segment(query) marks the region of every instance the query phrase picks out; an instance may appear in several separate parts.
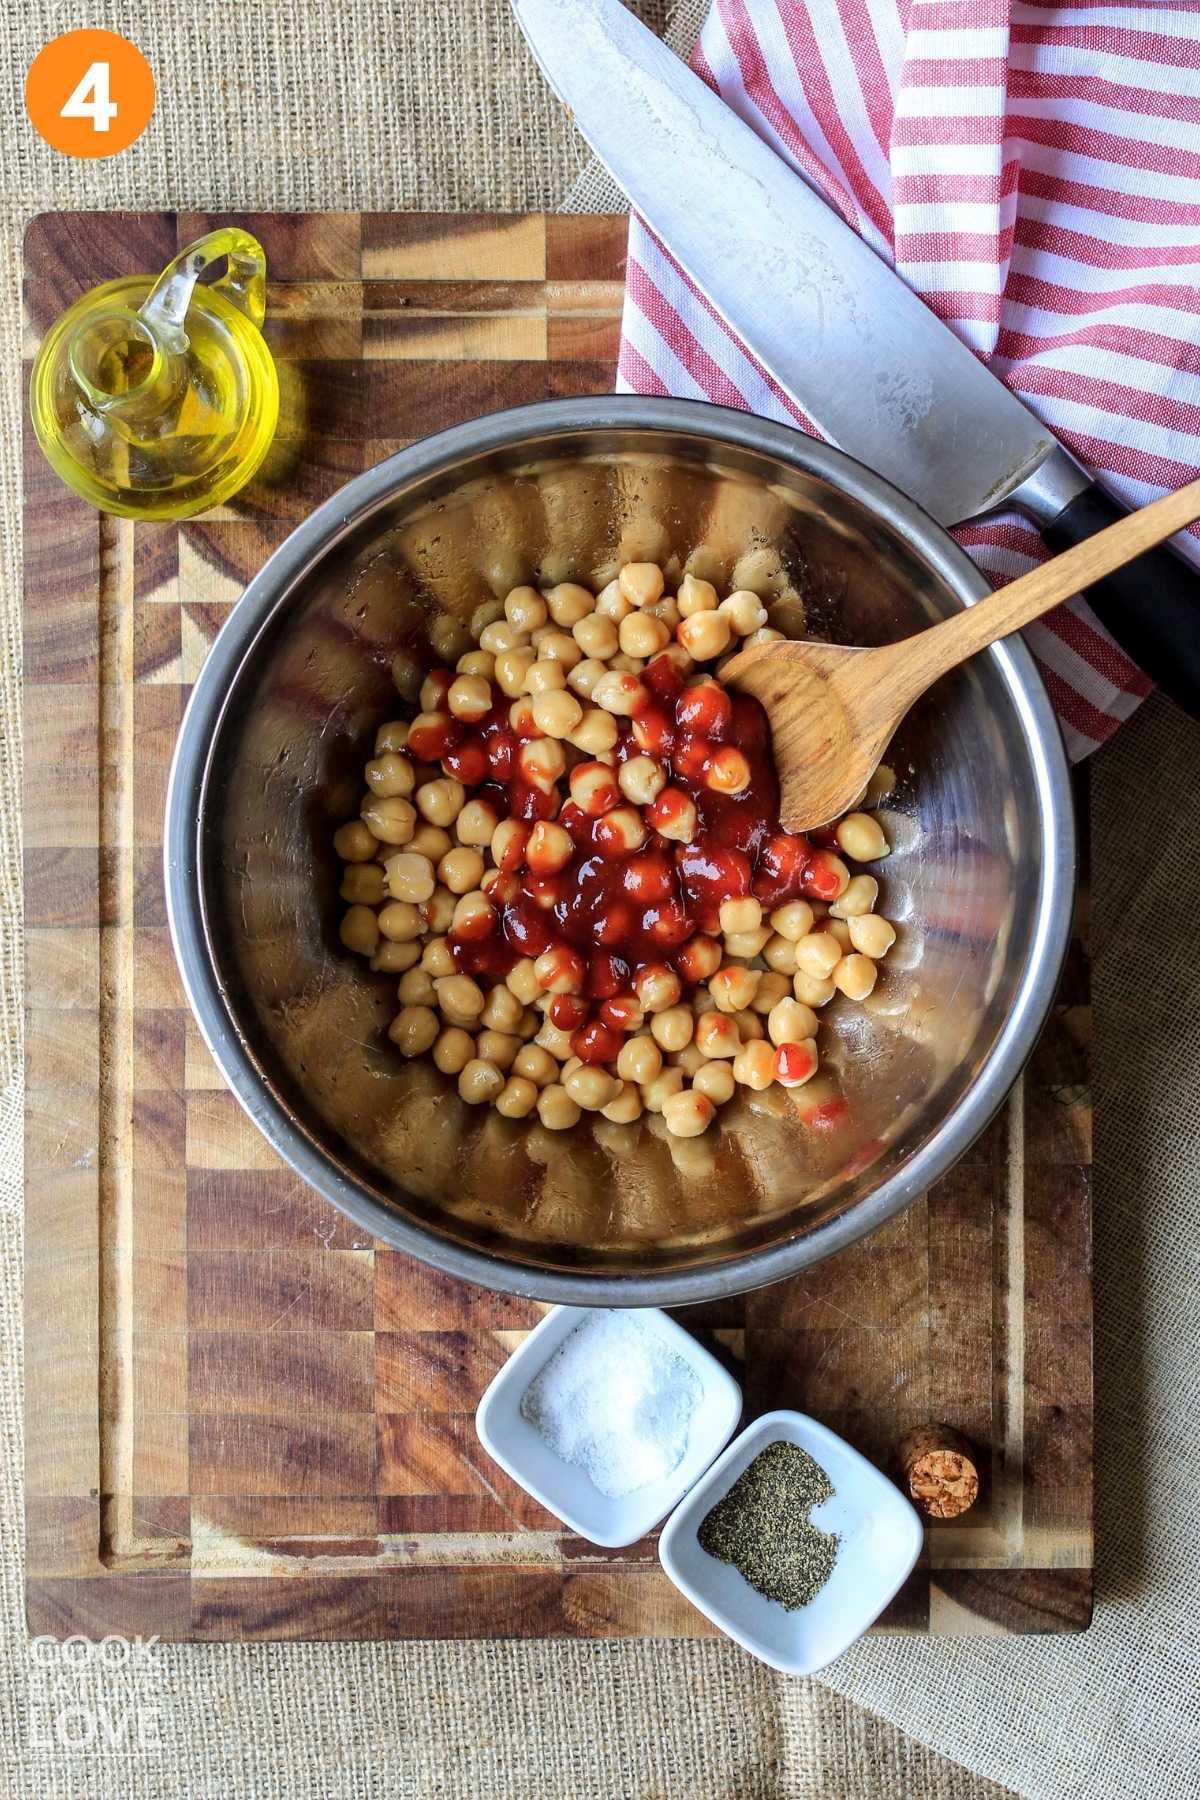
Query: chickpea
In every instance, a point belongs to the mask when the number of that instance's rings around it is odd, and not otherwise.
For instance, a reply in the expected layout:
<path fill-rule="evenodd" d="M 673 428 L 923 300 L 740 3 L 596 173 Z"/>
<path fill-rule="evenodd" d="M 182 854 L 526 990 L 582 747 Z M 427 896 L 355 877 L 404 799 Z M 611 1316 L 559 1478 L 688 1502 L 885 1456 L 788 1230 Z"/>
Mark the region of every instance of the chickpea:
<path fill-rule="evenodd" d="M 435 669 L 426 675 L 420 688 L 419 701 L 422 718 L 438 719 L 451 681 L 443 669 Z"/>
<path fill-rule="evenodd" d="M 619 629 L 620 651 L 627 656 L 648 659 L 660 652 L 671 640 L 671 630 L 665 622 L 652 614 L 634 612 L 621 622 Z"/>
<path fill-rule="evenodd" d="M 453 920 L 456 906 L 456 898 L 447 887 L 437 886 L 428 901 L 422 903 L 421 910 L 427 929 L 436 934 L 442 934 L 449 931 Z"/>
<path fill-rule="evenodd" d="M 807 935 L 812 929 L 814 921 L 813 907 L 804 901 L 798 900 L 785 903 L 771 912 L 770 922 L 774 931 L 790 941 L 795 942 Z"/>
<path fill-rule="evenodd" d="M 363 863 L 351 863 L 346 867 L 339 889 L 340 897 L 349 903 L 376 906 L 383 900 L 385 891 L 384 869 L 376 862 Z"/>
<path fill-rule="evenodd" d="M 698 983 L 706 981 L 721 965 L 724 953 L 721 945 L 714 939 L 697 933 L 676 954 L 676 962 L 682 974 L 690 981 Z"/>
<path fill-rule="evenodd" d="M 537 1111 L 540 1122 L 547 1130 L 564 1130 L 573 1127 L 581 1117 L 581 1108 L 561 1084 L 554 1082 L 542 1088 L 537 1099 Z"/>
<path fill-rule="evenodd" d="M 762 1019 L 758 1013 L 751 1009 L 743 1009 L 733 1015 L 739 1029 L 739 1033 L 743 1045 L 751 1041 L 763 1038 L 767 1035 Z"/>
<path fill-rule="evenodd" d="M 768 940 L 761 953 L 771 971 L 788 975 L 794 973 L 796 966 L 796 946 L 794 942 L 776 932 Z"/>
<path fill-rule="evenodd" d="M 583 699 L 589 699 L 596 683 L 607 670 L 605 662 L 594 658 L 586 658 L 569 671 L 567 677 L 567 687 Z"/>
<path fill-rule="evenodd" d="M 773 935 L 768 926 L 761 926 L 752 931 L 727 934 L 724 939 L 725 953 L 732 958 L 740 958 L 748 961 L 760 956 Z"/>
<path fill-rule="evenodd" d="M 493 654 L 479 649 L 468 652 L 459 658 L 455 666 L 457 674 L 481 676 L 490 682 L 494 674 L 495 658 Z"/>
<path fill-rule="evenodd" d="M 879 893 L 879 883 L 875 878 L 863 873 L 851 877 L 846 889 L 830 907 L 830 916 L 848 920 L 854 917 L 872 913 Z"/>
<path fill-rule="evenodd" d="M 647 810 L 647 820 L 661 835 L 673 841 L 690 844 L 696 836 L 698 825 L 697 807 L 690 796 L 682 789 L 667 785 Z"/>
<path fill-rule="evenodd" d="M 467 802 L 458 813 L 455 828 L 460 845 L 471 847 L 489 846 L 500 821 L 495 808 L 487 801 L 476 799 Z"/>
<path fill-rule="evenodd" d="M 733 1060 L 732 1071 L 736 1082 L 755 1091 L 762 1091 L 771 1086 L 775 1079 L 775 1049 L 770 1043 L 759 1038 L 743 1046 Z"/>
<path fill-rule="evenodd" d="M 518 1052 L 513 1063 L 513 1074 L 530 1081 L 538 1088 L 542 1088 L 556 1081 L 558 1077 L 559 1065 L 549 1051 L 534 1043 L 525 1043 Z"/>
<path fill-rule="evenodd" d="M 639 608 L 651 605 L 659 599 L 664 591 L 664 579 L 662 570 L 657 564 L 646 562 L 629 562 L 621 568 L 618 578 L 618 588 L 621 595 L 632 607 Z"/>
<path fill-rule="evenodd" d="M 334 833 L 333 844 L 335 852 L 342 860 L 352 863 L 362 863 L 371 860 L 375 855 L 379 846 L 378 841 L 363 821 L 359 819 L 345 824 Z"/>
<path fill-rule="evenodd" d="M 415 660 L 405 652 L 398 652 L 393 658 L 391 664 L 391 674 L 394 685 L 402 698 L 411 704 L 417 703 L 423 680 L 423 674 Z"/>
<path fill-rule="evenodd" d="M 678 1005 L 654 1014 L 651 1018 L 650 1025 L 652 1036 L 662 1049 L 668 1052 L 680 1052 L 692 1041 L 695 1021 L 690 1006 Z"/>
<path fill-rule="evenodd" d="M 427 1005 L 406 1006 L 392 1021 L 387 1035 L 406 1058 L 421 1055 L 431 1049 L 439 1035 L 440 1027 L 436 1013 Z"/>
<path fill-rule="evenodd" d="M 412 838 L 417 816 L 413 803 L 399 795 L 380 798 L 373 797 L 363 804 L 362 819 L 377 840 L 385 844 L 404 845 Z"/>
<path fill-rule="evenodd" d="M 370 961 L 372 972 L 403 973 L 418 963 L 422 956 L 422 946 L 416 941 L 397 943 L 381 938 Z"/>
<path fill-rule="evenodd" d="M 394 900 L 417 904 L 427 901 L 433 894 L 436 884 L 433 866 L 428 857 L 408 850 L 388 858 L 384 866 L 386 872 L 388 893 Z"/>
<path fill-rule="evenodd" d="M 489 1031 L 515 1034 L 521 1021 L 524 1009 L 517 997 L 502 983 L 498 983 L 488 993 L 480 1019 L 481 1024 Z"/>
<path fill-rule="evenodd" d="M 552 995 L 577 994 L 582 991 L 586 975 L 583 959 L 575 952 L 565 946 L 559 945 L 544 953 L 536 959 L 533 966 L 540 991 Z"/>
<path fill-rule="evenodd" d="M 750 764 L 742 751 L 733 745 L 726 744 L 719 747 L 713 754 L 703 775 L 704 786 L 714 791 L 729 794 L 741 794 L 749 788 L 751 780 Z"/>
<path fill-rule="evenodd" d="M 527 642 L 527 635 L 519 631 L 506 620 L 500 620 L 489 624 L 480 632 L 479 645 L 481 649 L 499 658 L 504 653 L 522 646 Z"/>
<path fill-rule="evenodd" d="M 552 629 L 540 635 L 537 644 L 539 660 L 561 667 L 566 676 L 582 660 L 584 654 L 572 633 Z"/>
<path fill-rule="evenodd" d="M 499 599 L 492 597 L 478 604 L 471 614 L 468 624 L 470 635 L 477 640 L 487 626 L 504 618 L 503 604 Z"/>
<path fill-rule="evenodd" d="M 568 780 L 571 801 L 591 818 L 598 819 L 620 803 L 620 790 L 618 777 L 607 766 L 594 762 L 582 762 L 573 767 Z"/>
<path fill-rule="evenodd" d="M 538 728 L 549 737 L 556 739 L 564 739 L 577 729 L 583 718 L 583 708 L 576 696 L 564 691 L 548 691 L 537 695 L 533 701 L 532 709 L 534 721 Z"/>
<path fill-rule="evenodd" d="M 682 619 L 701 612 L 718 610 L 718 597 L 716 588 L 709 582 L 688 573 L 678 586 L 677 603 Z"/>
<path fill-rule="evenodd" d="M 533 699 L 548 693 L 565 689 L 567 685 L 567 670 L 561 662 L 540 659 L 532 664 L 526 675 L 526 693 Z"/>
<path fill-rule="evenodd" d="M 411 853 L 425 857 L 435 866 L 453 846 L 453 840 L 448 832 L 423 820 L 418 826 L 406 847 Z"/>
<path fill-rule="evenodd" d="M 693 1079 L 698 1070 L 707 1066 L 708 1061 L 692 1039 L 683 1049 L 670 1053 L 667 1059 L 671 1065 L 680 1068 L 687 1079 Z"/>
<path fill-rule="evenodd" d="M 586 709 L 580 723 L 570 734 L 568 740 L 573 746 L 590 757 L 600 758 L 609 754 L 615 747 L 619 733 L 615 717 L 597 706 Z"/>
<path fill-rule="evenodd" d="M 768 1014 L 767 1029 L 772 1043 L 778 1046 L 790 1042 L 798 1042 L 816 1035 L 818 1024 L 816 1012 L 810 1007 L 792 998 L 781 998 Z"/>
<path fill-rule="evenodd" d="M 816 1073 L 819 1059 L 815 1040 L 807 1039 L 796 1043 L 779 1046 L 775 1052 L 774 1063 L 776 1080 L 785 1088 L 790 1089 L 802 1085 Z"/>
<path fill-rule="evenodd" d="M 627 1039 L 619 1051 L 616 1062 L 617 1074 L 625 1081 L 645 1085 L 655 1078 L 663 1066 L 662 1050 L 653 1037 L 641 1033 Z"/>
<path fill-rule="evenodd" d="M 693 1089 L 707 1097 L 716 1108 L 727 1103 L 733 1096 L 736 1084 L 734 1069 L 737 1059 L 732 1066 L 726 1061 L 706 1061 L 692 1076 Z"/>
<path fill-rule="evenodd" d="M 684 1075 L 682 1069 L 674 1066 L 668 1066 L 661 1069 L 660 1073 L 641 1087 L 641 1097 L 645 1109 L 652 1113 L 661 1113 L 667 1100 L 682 1091 L 684 1084 Z"/>
<path fill-rule="evenodd" d="M 383 935 L 392 941 L 403 942 L 413 941 L 424 934 L 426 923 L 418 906 L 407 902 L 393 901 L 382 908 L 378 916 L 378 926 Z"/>
<path fill-rule="evenodd" d="M 896 932 L 890 922 L 879 915 L 869 913 L 852 916 L 847 925 L 850 941 L 854 950 L 877 960 L 885 956 L 896 940 Z"/>
<path fill-rule="evenodd" d="M 752 1005 L 754 1011 L 767 1016 L 780 999 L 791 997 L 792 992 L 791 981 L 786 973 L 769 970 L 762 974 L 758 990 Z"/>
<path fill-rule="evenodd" d="M 632 673 L 611 669 L 595 683 L 591 698 L 596 706 L 618 717 L 631 716 L 647 703 L 650 697 L 648 689 Z"/>
<path fill-rule="evenodd" d="M 388 721 L 377 729 L 374 747 L 374 754 L 377 759 L 390 752 L 401 752 L 406 748 L 410 729 L 408 721 Z"/>
<path fill-rule="evenodd" d="M 548 617 L 548 607 L 542 595 L 532 586 L 524 585 L 511 589 L 504 602 L 504 615 L 510 625 L 519 632 L 531 632 L 545 624 Z"/>
<path fill-rule="evenodd" d="M 663 767 L 650 756 L 640 755 L 631 758 L 621 765 L 618 772 L 618 781 L 621 791 L 629 801 L 638 806 L 648 806 L 658 795 L 666 784 L 666 775 Z"/>
<path fill-rule="evenodd" d="M 565 772 L 566 758 L 561 743 L 553 738 L 543 738 L 524 743 L 518 754 L 518 766 L 523 777 L 528 784 L 546 792 L 551 792 L 559 779 Z"/>
<path fill-rule="evenodd" d="M 422 965 L 435 979 L 455 976 L 456 966 L 447 938 L 441 934 L 426 940 L 420 959 Z"/>
<path fill-rule="evenodd" d="M 461 896 L 455 905 L 450 931 L 460 938 L 471 940 L 481 939 L 490 935 L 495 923 L 495 911 L 489 898 L 480 890 L 474 890 Z"/>
<path fill-rule="evenodd" d="M 850 999 L 860 1001 L 868 997 L 876 985 L 878 970 L 876 963 L 868 956 L 856 952 L 842 957 L 831 975 L 835 986 Z"/>
<path fill-rule="evenodd" d="M 527 847 L 531 834 L 530 826 L 522 821 L 507 819 L 498 824 L 492 838 L 490 848 L 492 859 L 497 868 L 505 872 L 514 873 L 524 867 Z"/>
<path fill-rule="evenodd" d="M 505 696 L 514 699 L 524 693 L 528 674 L 537 659 L 535 651 L 525 646 L 519 646 L 499 652 L 495 657 L 494 680 Z"/>
<path fill-rule="evenodd" d="M 732 634 L 728 619 L 719 611 L 698 611 L 684 618 L 677 631 L 677 639 L 697 662 L 712 661 L 728 649 Z"/>
<path fill-rule="evenodd" d="M 542 994 L 543 990 L 537 976 L 535 963 L 532 959 L 526 958 L 518 961 L 505 977 L 505 984 L 513 995 L 525 1006 L 529 1006 Z"/>
<path fill-rule="evenodd" d="M 399 795 L 407 798 L 414 789 L 414 773 L 412 764 L 405 755 L 390 752 L 367 763 L 365 771 L 365 779 L 373 794 L 380 798 L 389 798 Z"/>
<path fill-rule="evenodd" d="M 736 590 L 721 602 L 719 610 L 727 618 L 733 632 L 740 637 L 747 637 L 767 624 L 768 614 L 758 595 L 748 590 Z"/>
<path fill-rule="evenodd" d="M 532 1081 L 519 1077 L 510 1077 L 493 1103 L 496 1109 L 502 1116 L 513 1119 L 525 1118 L 534 1110 L 538 1102 L 539 1090 Z"/>
<path fill-rule="evenodd" d="M 740 1032 L 736 1022 L 729 1015 L 718 1012 L 705 1012 L 697 1020 L 695 1030 L 695 1041 L 699 1050 L 708 1058 L 733 1058 L 741 1047 Z"/>
<path fill-rule="evenodd" d="M 465 1065 L 458 1078 L 458 1091 L 461 1098 L 469 1105 L 481 1105 L 493 1102 L 506 1086 L 504 1075 L 495 1065 L 477 1056 Z"/>
<path fill-rule="evenodd" d="M 432 824 L 444 828 L 453 824 L 462 810 L 465 798 L 465 790 L 462 784 L 453 778 L 445 777 L 432 780 L 417 790 L 416 805 L 422 817 Z"/>
<path fill-rule="evenodd" d="M 855 861 L 860 862 L 878 860 L 890 854 L 890 847 L 883 832 L 878 823 L 871 815 L 861 812 L 853 812 L 845 816 L 836 827 L 835 834 L 839 848 Z"/>
<path fill-rule="evenodd" d="M 632 855 L 645 845 L 647 831 L 640 812 L 633 806 L 619 806 L 605 813 L 595 824 L 595 843 L 603 856 L 618 858 Z"/>
<path fill-rule="evenodd" d="M 727 934 L 738 934 L 752 931 L 760 927 L 762 922 L 762 910 L 760 902 L 752 897 L 730 898 L 722 902 L 719 911 L 720 929 Z"/>
<path fill-rule="evenodd" d="M 698 1137 L 707 1129 L 715 1114 L 714 1104 L 705 1094 L 693 1088 L 667 1097 L 663 1103 L 662 1114 L 668 1129 L 673 1136 L 684 1138 Z"/>
<path fill-rule="evenodd" d="M 577 622 L 573 629 L 573 636 L 585 659 L 604 661 L 616 654 L 619 647 L 619 634 L 615 622 L 601 614 L 593 612 Z"/>
<path fill-rule="evenodd" d="M 621 1082 L 617 1096 L 601 1109 L 601 1117 L 615 1123 L 624 1124 L 635 1122 L 641 1115 L 643 1110 L 642 1098 L 637 1084 L 629 1079 Z"/>
<path fill-rule="evenodd" d="M 493 1063 L 506 1074 L 511 1068 L 517 1053 L 522 1046 L 519 1036 L 492 1029 L 486 1029 L 479 1034 L 477 1045 L 478 1057 Z"/>
<path fill-rule="evenodd" d="M 379 942 L 380 926 L 376 913 L 367 905 L 357 904 L 350 906 L 341 921 L 339 929 L 341 941 L 346 948 L 358 954 L 369 957 L 373 955 Z"/>
<path fill-rule="evenodd" d="M 447 614 L 442 614 L 434 622 L 429 633 L 431 646 L 443 663 L 451 664 L 472 647 L 470 636 L 461 622 Z"/>
<path fill-rule="evenodd" d="M 475 1043 L 469 1033 L 459 1027 L 451 1026 L 442 1030 L 434 1043 L 432 1052 L 434 1064 L 444 1074 L 457 1076 L 475 1056 Z"/>
<path fill-rule="evenodd" d="M 849 953 L 853 948 L 847 922 L 828 916 L 824 922 L 824 930 L 830 935 L 834 937 L 841 947 L 843 954 Z"/>
<path fill-rule="evenodd" d="M 547 821 L 538 821 L 533 827 L 528 841 L 527 858 L 529 868 L 537 873 L 556 873 L 566 867 L 573 857 L 575 850 L 574 841 L 562 825 Z"/>
<path fill-rule="evenodd" d="M 626 599 L 620 588 L 619 580 L 614 579 L 603 588 L 596 599 L 596 611 L 601 615 L 619 624 L 633 609 L 632 603 Z"/>
<path fill-rule="evenodd" d="M 485 1004 L 485 997 L 478 985 L 471 977 L 459 974 L 434 979 L 438 1004 L 451 1023 L 477 1020 L 482 1012 Z"/>
<path fill-rule="evenodd" d="M 483 718 L 491 709 L 493 702 L 491 685 L 483 676 L 475 674 L 461 674 L 450 686 L 447 696 L 447 706 L 452 715 L 461 720 L 473 723 Z"/>
<path fill-rule="evenodd" d="M 727 1013 L 739 1012 L 750 1007 L 757 992 L 761 972 L 735 965 L 728 965 L 718 970 L 710 979 L 709 988 L 713 1003 L 720 1011 Z"/>
<path fill-rule="evenodd" d="M 546 598 L 550 614 L 555 624 L 564 630 L 572 630 L 577 623 L 596 608 L 596 600 L 590 590 L 580 584 L 565 582 L 558 584 L 547 593 Z"/>
<path fill-rule="evenodd" d="M 809 934 L 798 942 L 795 949 L 796 969 L 819 979 L 829 979 L 842 955 L 842 949 L 836 938 L 824 930 Z"/>
<path fill-rule="evenodd" d="M 831 1000 L 836 990 L 834 984 L 831 980 L 819 978 L 798 970 L 794 977 L 793 988 L 795 999 L 812 1008 L 820 1008 Z"/>
<path fill-rule="evenodd" d="M 437 867 L 437 877 L 453 895 L 461 895 L 479 888 L 483 878 L 485 865 L 483 856 L 474 845 L 451 848 L 442 858 Z"/>
<path fill-rule="evenodd" d="M 597 1065 L 581 1064 L 579 1067 L 564 1073 L 563 1084 L 569 1096 L 586 1111 L 597 1111 L 617 1098 L 621 1090 L 621 1083 L 605 1070 Z"/>
<path fill-rule="evenodd" d="M 660 1013 L 678 1004 L 682 990 L 679 976 L 664 964 L 644 966 L 634 977 L 634 990 L 645 1012 L 653 1014 Z"/>
<path fill-rule="evenodd" d="M 433 1007 L 436 1003 L 436 992 L 432 978 L 426 970 L 418 964 L 403 973 L 398 984 L 398 998 L 403 1006 L 414 1006 Z"/>

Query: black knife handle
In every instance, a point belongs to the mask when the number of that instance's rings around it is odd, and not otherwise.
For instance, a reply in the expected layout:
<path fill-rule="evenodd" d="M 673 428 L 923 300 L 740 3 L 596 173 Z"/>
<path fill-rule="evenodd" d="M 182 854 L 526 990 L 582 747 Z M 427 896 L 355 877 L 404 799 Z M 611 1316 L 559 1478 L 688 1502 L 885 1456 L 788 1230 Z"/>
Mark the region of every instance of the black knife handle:
<path fill-rule="evenodd" d="M 1086 590 L 1086 600 L 1122 648 L 1163 691 L 1193 717 L 1200 717 L 1200 575 L 1164 546 L 1148 551 Z M 1041 534 L 1051 550 L 1062 551 L 1087 539 L 1126 516 L 1126 511 L 1095 485 L 1089 485 L 1050 522 L 1041 524 Z"/>

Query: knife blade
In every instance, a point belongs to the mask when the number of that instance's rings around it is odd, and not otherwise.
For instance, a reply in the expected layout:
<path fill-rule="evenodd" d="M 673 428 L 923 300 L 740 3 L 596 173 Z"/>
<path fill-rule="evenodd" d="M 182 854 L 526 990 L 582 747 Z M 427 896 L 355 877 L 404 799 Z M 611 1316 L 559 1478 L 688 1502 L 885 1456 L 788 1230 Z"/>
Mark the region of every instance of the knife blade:
<path fill-rule="evenodd" d="M 1033 413 L 1008 391 L 817 192 L 617 0 L 513 0 L 514 11 L 548 83 L 572 112 L 582 135 L 737 338 L 831 441 L 886 478 L 946 526 L 1009 504 L 1026 511 L 1055 549 L 1091 535 L 1123 515 Z M 1179 559 L 1162 550 L 1149 553 L 1088 593 L 1097 613 L 1134 659 L 1188 710 L 1200 713 L 1200 584 Z"/>

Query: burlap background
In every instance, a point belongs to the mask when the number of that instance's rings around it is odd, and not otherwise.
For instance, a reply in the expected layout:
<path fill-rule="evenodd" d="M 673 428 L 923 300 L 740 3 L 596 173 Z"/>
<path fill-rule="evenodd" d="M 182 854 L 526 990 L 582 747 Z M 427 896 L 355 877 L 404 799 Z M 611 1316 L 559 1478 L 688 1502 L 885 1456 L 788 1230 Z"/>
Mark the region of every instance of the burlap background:
<path fill-rule="evenodd" d="M 1195 1794 L 1200 1756 L 1195 1365 L 1200 1217 L 1196 1196 L 1200 990 L 1193 932 L 1200 823 L 1200 733 L 1163 704 L 1151 703 L 1095 765 L 1098 997 L 1103 1051 L 1099 1100 L 1098 1297 L 1100 1606 L 1094 1631 L 1077 1641 L 964 1644 L 868 1641 L 829 1671 L 829 1685 L 783 1682 L 723 1644 L 204 1647 L 164 1649 L 138 1680 L 36 1668 L 24 1642 L 20 1589 L 18 594 L 20 557 L 18 349 L 20 234 L 28 215 L 45 207 L 504 208 L 605 205 L 609 195 L 521 47 L 501 0 L 258 0 L 256 6 L 31 2 L 0 8 L 0 58 L 7 125 L 0 139 L 0 428 L 3 432 L 0 619 L 0 976 L 3 982 L 0 1146 L 0 1791 L 18 1796 L 255 1795 L 717 1796 L 996 1799 L 992 1778 L 1039 1797 Z M 51 153 L 25 125 L 20 94 L 29 59 L 51 35 L 85 23 L 123 30 L 148 53 L 159 83 L 158 113 L 141 142 L 112 163 L 71 164 Z M 134 1696 L 157 1708 L 163 1751 L 69 1753 L 41 1742 L 58 1705 L 107 1703 L 114 1714 Z M 684 41 L 701 0 L 683 0 L 672 34 Z M 975 1777 L 903 1734 L 896 1725 L 981 1771 Z M 890 1725 L 851 1704 L 842 1694 L 889 1715 Z M 662 27 L 668 4 L 643 8 Z"/>

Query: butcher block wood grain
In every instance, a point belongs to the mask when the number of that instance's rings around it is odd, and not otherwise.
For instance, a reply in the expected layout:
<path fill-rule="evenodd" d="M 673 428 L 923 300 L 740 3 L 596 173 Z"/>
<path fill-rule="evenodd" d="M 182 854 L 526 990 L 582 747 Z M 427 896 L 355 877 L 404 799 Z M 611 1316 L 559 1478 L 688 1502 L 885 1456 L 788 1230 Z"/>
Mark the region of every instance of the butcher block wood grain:
<path fill-rule="evenodd" d="M 521 401 L 612 388 L 626 231 L 622 219 L 250 215 L 272 274 L 267 330 L 279 362 L 285 404 L 280 435 L 259 477 L 227 508 L 179 526 L 100 519 L 58 484 L 28 436 L 25 448 L 25 862 L 28 977 L 26 1423 L 28 1619 L 35 1633 L 149 1632 L 180 1639 L 696 1635 L 712 1630 L 660 1574 L 652 1540 L 612 1553 L 573 1538 L 486 1459 L 471 1418 L 487 1379 L 541 1315 L 538 1305 L 462 1286 L 370 1241 L 278 1163 L 222 1085 L 185 1008 L 169 946 L 159 858 L 168 761 L 189 688 L 241 587 L 310 507 L 392 450 L 448 423 Z M 1049 1028 L 1009 1107 L 948 1177 L 901 1218 L 833 1260 L 783 1285 L 681 1315 L 740 1376 L 750 1414 L 785 1404 L 812 1410 L 885 1468 L 912 1425 L 948 1420 L 978 1449 L 984 1491 L 972 1513 L 929 1531 L 926 1556 L 883 1623 L 932 1634 L 1079 1630 L 1091 1613 L 1091 1326 L 1087 963 L 1078 937 Z M 194 214 L 43 216 L 26 236 L 26 357 L 61 308 L 99 279 L 155 269 L 218 220 Z"/>

